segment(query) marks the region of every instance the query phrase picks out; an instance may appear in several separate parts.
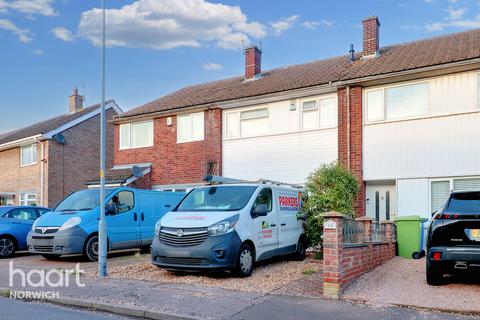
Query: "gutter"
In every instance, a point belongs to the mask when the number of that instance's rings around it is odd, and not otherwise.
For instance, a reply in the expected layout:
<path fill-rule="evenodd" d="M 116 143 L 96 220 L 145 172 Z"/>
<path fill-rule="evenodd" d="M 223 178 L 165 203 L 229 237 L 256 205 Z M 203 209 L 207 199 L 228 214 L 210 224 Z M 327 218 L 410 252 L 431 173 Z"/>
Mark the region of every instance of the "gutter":
<path fill-rule="evenodd" d="M 0 151 L 22 146 L 23 145 L 30 143 L 35 143 L 37 142 L 42 138 L 43 141 L 43 135 L 41 134 L 31 136 L 13 141 L 0 145 Z"/>

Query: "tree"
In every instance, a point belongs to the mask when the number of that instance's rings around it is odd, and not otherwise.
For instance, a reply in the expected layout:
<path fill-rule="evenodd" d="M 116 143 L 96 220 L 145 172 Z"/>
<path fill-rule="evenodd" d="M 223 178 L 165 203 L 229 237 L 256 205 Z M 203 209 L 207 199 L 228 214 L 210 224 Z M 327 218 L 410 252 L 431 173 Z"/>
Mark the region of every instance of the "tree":
<path fill-rule="evenodd" d="M 354 175 L 336 161 L 329 164 L 323 165 L 308 176 L 306 184 L 306 198 L 304 201 L 303 210 L 307 217 L 306 229 L 308 242 L 310 246 L 318 247 L 322 245 L 323 223 L 322 213 L 334 211 L 353 217 L 354 215 L 354 200 L 359 191 L 359 185 Z"/>

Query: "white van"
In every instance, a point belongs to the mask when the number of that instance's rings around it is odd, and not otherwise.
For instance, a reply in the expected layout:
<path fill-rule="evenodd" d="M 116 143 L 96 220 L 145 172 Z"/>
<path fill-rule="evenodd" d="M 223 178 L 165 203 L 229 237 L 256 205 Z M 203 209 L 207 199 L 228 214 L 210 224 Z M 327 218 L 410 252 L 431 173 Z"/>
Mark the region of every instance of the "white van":
<path fill-rule="evenodd" d="M 302 204 L 301 191 L 298 187 L 288 186 L 262 181 L 263 182 L 222 184 L 204 186 L 193 189 L 173 210 L 169 212 L 157 223 L 152 248 L 152 264 L 168 270 L 196 270 L 227 269 L 235 271 L 242 277 L 248 277 L 252 272 L 255 262 L 276 256 L 290 254 L 299 260 L 305 259 L 306 241 L 303 217 L 299 213 Z"/>

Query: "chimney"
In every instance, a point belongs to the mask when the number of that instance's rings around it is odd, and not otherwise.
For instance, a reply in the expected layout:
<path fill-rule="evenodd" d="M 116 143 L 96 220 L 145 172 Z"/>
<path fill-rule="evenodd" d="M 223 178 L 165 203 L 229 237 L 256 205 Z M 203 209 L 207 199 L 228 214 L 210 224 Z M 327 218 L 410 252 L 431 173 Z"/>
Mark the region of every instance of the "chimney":
<path fill-rule="evenodd" d="M 378 17 L 374 16 L 367 18 L 363 20 L 363 57 L 374 57 L 379 55 L 379 31 L 380 23 Z"/>
<path fill-rule="evenodd" d="M 261 73 L 261 59 L 262 51 L 257 46 L 253 45 L 245 48 L 245 80 L 251 80 L 255 79 L 259 77 Z"/>
<path fill-rule="evenodd" d="M 83 109 L 83 105 L 84 97 L 78 93 L 78 89 L 79 88 L 75 87 L 71 96 L 69 96 L 69 111 L 70 113 L 74 113 L 82 110 Z"/>

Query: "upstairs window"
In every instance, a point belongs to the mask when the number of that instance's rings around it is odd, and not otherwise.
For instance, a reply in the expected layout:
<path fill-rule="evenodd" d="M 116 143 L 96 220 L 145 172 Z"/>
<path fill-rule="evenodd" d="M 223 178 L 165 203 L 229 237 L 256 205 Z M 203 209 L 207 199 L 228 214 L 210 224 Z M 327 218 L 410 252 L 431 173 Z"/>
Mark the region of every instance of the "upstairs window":
<path fill-rule="evenodd" d="M 367 91 L 365 98 L 366 106 L 366 117 L 367 121 L 371 122 L 387 120 L 392 120 L 415 117 L 425 115 L 428 109 L 428 90 L 429 84 L 427 82 L 415 84 L 398 86 L 375 90 Z"/>
<path fill-rule="evenodd" d="M 26 166 L 36 164 L 37 160 L 37 147 L 36 143 L 31 145 L 21 147 L 20 152 L 20 165 L 22 166 Z"/>
<path fill-rule="evenodd" d="M 120 143 L 120 149 L 127 149 L 136 148 L 149 147 L 153 146 L 153 121 L 145 121 L 147 122 L 142 122 L 123 124 L 120 125 L 120 137 L 119 135 Z"/>
<path fill-rule="evenodd" d="M 262 109 L 257 109 L 245 111 L 240 112 L 240 134 L 243 138 L 243 136 L 254 136 L 266 134 L 268 133 L 268 116 L 269 116 L 267 108 L 260 108 Z"/>
<path fill-rule="evenodd" d="M 337 126 L 337 104 L 335 98 L 328 98 L 324 99 L 303 101 L 302 106 L 302 128 L 305 130 L 321 128 L 329 128 Z"/>
<path fill-rule="evenodd" d="M 204 112 L 190 114 L 177 116 L 177 143 L 180 143 L 204 140 Z"/>

